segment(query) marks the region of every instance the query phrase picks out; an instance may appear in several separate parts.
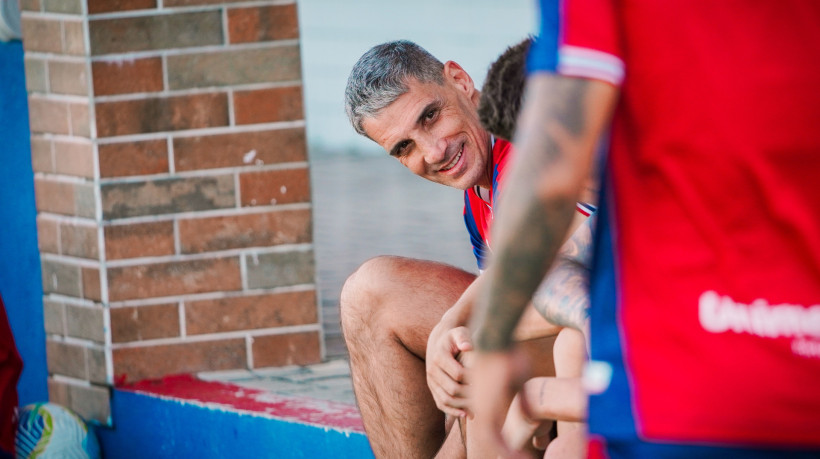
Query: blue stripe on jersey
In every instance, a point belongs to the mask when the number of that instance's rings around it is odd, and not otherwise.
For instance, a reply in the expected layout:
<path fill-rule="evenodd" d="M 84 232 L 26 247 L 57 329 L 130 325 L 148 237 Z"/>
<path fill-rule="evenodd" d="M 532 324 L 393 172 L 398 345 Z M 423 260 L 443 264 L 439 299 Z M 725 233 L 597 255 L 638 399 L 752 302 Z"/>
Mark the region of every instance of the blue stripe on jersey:
<path fill-rule="evenodd" d="M 598 216 L 594 233 L 595 240 L 590 289 L 590 359 L 597 361 L 603 361 L 612 366 L 612 376 L 609 387 L 604 393 L 590 396 L 589 413 L 589 431 L 607 438 L 630 439 L 637 438 L 635 419 L 631 393 L 626 371 L 620 332 L 621 323 L 617 313 L 620 301 L 617 285 L 610 204 L 604 193 L 599 194 Z"/>
<path fill-rule="evenodd" d="M 541 19 L 540 35 L 536 38 L 531 46 L 527 60 L 527 69 L 528 73 L 542 71 L 555 72 L 558 64 L 558 45 L 560 17 L 560 7 L 561 0 L 541 0 L 540 21 Z"/>
<path fill-rule="evenodd" d="M 467 228 L 474 254 L 476 258 L 479 270 L 484 270 L 487 262 L 487 258 L 489 257 L 489 249 L 480 231 L 473 215 L 469 199 L 469 191 L 465 191 L 464 194 L 465 205 L 464 210 L 464 215 L 465 225 Z"/>
<path fill-rule="evenodd" d="M 742 459 L 807 459 L 820 457 L 820 451 L 796 450 L 780 450 L 753 448 L 745 448 L 693 445 L 667 444 L 644 442 L 614 442 L 607 440 L 606 450 L 610 459 L 652 458 L 673 459 L 688 459 L 692 458 L 705 459 L 721 459 L 725 458 Z"/>

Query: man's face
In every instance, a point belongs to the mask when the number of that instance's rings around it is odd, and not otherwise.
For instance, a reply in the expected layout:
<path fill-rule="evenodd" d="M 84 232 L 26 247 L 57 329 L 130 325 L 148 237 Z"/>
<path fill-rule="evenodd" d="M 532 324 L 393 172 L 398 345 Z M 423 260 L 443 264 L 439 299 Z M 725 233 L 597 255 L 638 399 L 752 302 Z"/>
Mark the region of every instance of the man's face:
<path fill-rule="evenodd" d="M 475 90 L 472 81 L 463 69 L 453 62 L 448 62 L 445 66 L 445 81 L 443 85 L 432 83 L 423 84 L 412 78 L 408 81 L 408 91 L 374 117 L 365 119 L 363 126 L 368 135 L 415 174 L 434 182 L 465 190 L 477 185 L 490 189 L 492 181 L 492 169 L 490 164 L 490 136 L 482 129 L 476 110 L 479 93 Z"/>

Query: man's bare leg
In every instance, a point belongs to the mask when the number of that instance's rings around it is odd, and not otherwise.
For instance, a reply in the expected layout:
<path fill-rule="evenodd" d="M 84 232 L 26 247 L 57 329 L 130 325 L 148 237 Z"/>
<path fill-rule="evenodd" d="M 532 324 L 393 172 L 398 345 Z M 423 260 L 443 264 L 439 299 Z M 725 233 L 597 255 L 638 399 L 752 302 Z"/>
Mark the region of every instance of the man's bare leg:
<path fill-rule="evenodd" d="M 437 408 L 427 386 L 424 359 L 428 336 L 441 317 L 457 300 L 474 279 L 474 275 L 450 266 L 432 262 L 398 257 L 378 257 L 365 262 L 345 283 L 340 299 L 342 328 L 349 352 L 354 389 L 361 414 L 373 451 L 377 457 L 430 458 L 441 448 L 445 441 L 444 416 Z M 447 441 L 447 447 L 458 447 L 457 442 Z"/>

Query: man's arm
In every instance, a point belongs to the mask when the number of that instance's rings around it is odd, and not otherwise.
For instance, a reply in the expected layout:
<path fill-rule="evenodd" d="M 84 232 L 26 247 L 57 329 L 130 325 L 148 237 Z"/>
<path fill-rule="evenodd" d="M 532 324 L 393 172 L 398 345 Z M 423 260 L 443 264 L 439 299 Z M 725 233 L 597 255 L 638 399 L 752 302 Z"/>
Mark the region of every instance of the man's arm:
<path fill-rule="evenodd" d="M 596 144 L 609 118 L 617 96 L 617 88 L 601 81 L 562 77 L 550 74 L 539 74 L 529 79 L 527 102 L 521 117 L 516 141 L 519 151 L 506 185 L 493 231 L 494 251 L 490 267 L 484 275 L 487 279 L 477 304 L 475 327 L 476 347 L 483 351 L 501 350 L 510 347 L 512 332 L 523 310 L 558 253 L 575 211 L 575 206 L 589 172 Z"/>
<path fill-rule="evenodd" d="M 532 301 L 535 308 L 545 319 L 554 324 L 563 327 L 569 327 L 580 331 L 588 338 L 589 274 L 589 270 L 591 263 L 592 228 L 594 224 L 595 214 L 585 220 L 574 232 L 572 236 L 562 247 L 549 273 L 544 281 L 538 288 Z"/>
<path fill-rule="evenodd" d="M 501 431 L 508 405 L 526 380 L 528 364 L 521 354 L 510 349 L 512 332 L 523 310 L 555 258 L 568 230 L 579 197 L 590 169 L 595 147 L 604 128 L 608 123 L 619 92 L 615 87 L 601 81 L 570 78 L 549 74 L 537 74 L 528 80 L 526 102 L 520 119 L 516 144 L 519 150 L 510 173 L 493 230 L 495 251 L 488 270 L 482 292 L 477 301 L 474 319 L 475 343 L 478 351 L 470 377 L 472 387 L 471 406 L 476 416 L 474 431 L 490 453 L 506 457 L 520 457 L 519 452 L 513 451 L 505 444 Z"/>

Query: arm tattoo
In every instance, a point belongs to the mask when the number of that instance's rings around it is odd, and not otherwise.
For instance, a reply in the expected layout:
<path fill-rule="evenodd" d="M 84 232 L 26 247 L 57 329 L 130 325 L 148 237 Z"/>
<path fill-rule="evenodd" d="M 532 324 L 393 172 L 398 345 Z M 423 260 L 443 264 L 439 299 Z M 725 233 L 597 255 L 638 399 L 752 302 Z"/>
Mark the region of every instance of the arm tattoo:
<path fill-rule="evenodd" d="M 513 331 L 523 310 L 546 273 L 559 250 L 573 216 L 578 191 L 566 186 L 553 187 L 551 182 L 564 179 L 555 175 L 579 165 L 579 157 L 587 153 L 584 136 L 588 135 L 586 106 L 590 80 L 555 77 L 550 82 L 548 104 L 533 100 L 531 109 L 539 111 L 529 122 L 520 123 L 520 134 L 516 139 L 521 148 L 503 192 L 499 212 L 502 218 L 496 220 L 493 230 L 495 249 L 490 268 L 486 273 L 489 278 L 479 302 L 476 332 L 476 344 L 479 349 L 489 351 L 505 349 L 510 345 Z"/>
<path fill-rule="evenodd" d="M 553 268 L 533 298 L 533 304 L 536 310 L 547 320 L 556 325 L 574 328 L 585 334 L 587 329 L 589 298 L 589 271 L 585 266 L 572 259 L 559 256 Z"/>

